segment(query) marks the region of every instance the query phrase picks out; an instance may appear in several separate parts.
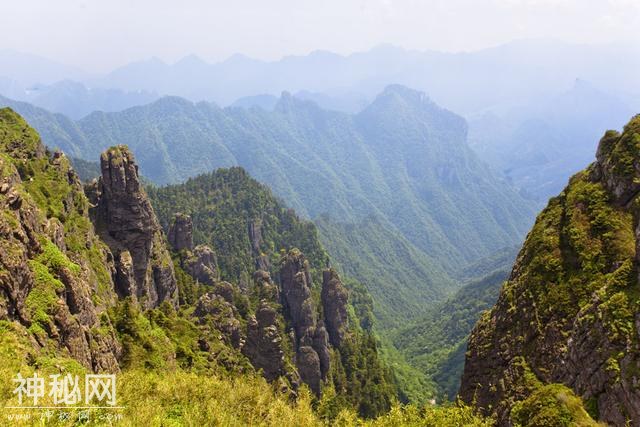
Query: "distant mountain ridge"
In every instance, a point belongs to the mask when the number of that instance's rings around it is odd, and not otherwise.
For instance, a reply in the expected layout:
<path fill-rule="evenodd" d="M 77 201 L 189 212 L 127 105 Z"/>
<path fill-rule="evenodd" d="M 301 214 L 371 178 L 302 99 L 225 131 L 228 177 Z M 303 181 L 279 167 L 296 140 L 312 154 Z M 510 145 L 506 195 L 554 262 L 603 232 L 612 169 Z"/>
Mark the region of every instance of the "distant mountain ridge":
<path fill-rule="evenodd" d="M 210 63 L 194 55 L 189 55 L 172 64 L 154 58 L 130 63 L 102 75 L 91 75 L 32 55 L 0 52 L 0 76 L 28 85 L 53 83 L 66 79 L 83 83 L 92 89 L 117 89 L 125 92 L 138 91 L 185 97 L 193 101 L 207 100 L 228 106 L 239 98 L 261 94 L 278 95 L 283 91 L 321 94 L 314 99 L 330 109 L 341 106 L 349 111 L 363 99 L 370 100 L 388 84 L 399 83 L 427 92 L 440 104 L 465 115 L 526 100 L 527 103 L 542 99 L 567 88 L 577 77 L 589 81 L 609 92 L 632 99 L 635 107 L 640 106 L 640 85 L 636 76 L 640 71 L 640 47 L 631 45 L 580 45 L 551 40 L 533 40 L 518 40 L 494 47 L 476 51 L 455 53 L 409 50 L 390 45 L 380 45 L 366 51 L 343 55 L 325 51 L 314 51 L 307 55 L 287 56 L 275 61 L 263 61 L 236 54 L 222 62 Z M 322 98 L 325 94 L 342 101 L 324 103 Z M 4 96 L 12 96 L 7 92 L 1 91 Z"/>
<path fill-rule="evenodd" d="M 297 92 L 302 90 L 325 93 L 329 91 L 356 92 L 371 99 L 387 85 L 395 82 L 428 92 L 438 103 L 459 112 L 466 113 L 524 98 L 539 99 L 567 87 L 578 76 L 615 92 L 640 93 L 640 85 L 635 77 L 640 69 L 640 61 L 631 59 L 640 51 L 638 47 L 618 45 L 608 46 L 586 46 L 541 39 L 537 40 L 518 40 L 495 47 L 471 52 L 450 53 L 446 52 L 409 50 L 391 45 L 379 45 L 367 51 L 344 55 L 323 51 L 314 51 L 307 55 L 286 56 L 276 61 L 261 61 L 237 54 L 224 61 L 212 64 L 192 55 L 170 65 L 156 59 L 126 65 L 95 81 L 95 86 L 120 88 L 126 90 L 149 90 L 164 94 L 181 96 L 194 100 L 209 100 L 226 106 L 240 97 L 260 93 L 278 94 L 283 91 Z"/>
<path fill-rule="evenodd" d="M 505 112 L 498 113 L 488 112 L 470 117 L 470 143 L 479 156 L 506 175 L 522 192 L 543 205 L 547 199 L 561 191 L 570 176 L 593 160 L 597 139 L 609 128 L 620 129 L 634 113 L 634 109 L 622 99 L 604 91 L 582 79 L 576 79 L 570 89 L 537 103 L 517 105 Z"/>

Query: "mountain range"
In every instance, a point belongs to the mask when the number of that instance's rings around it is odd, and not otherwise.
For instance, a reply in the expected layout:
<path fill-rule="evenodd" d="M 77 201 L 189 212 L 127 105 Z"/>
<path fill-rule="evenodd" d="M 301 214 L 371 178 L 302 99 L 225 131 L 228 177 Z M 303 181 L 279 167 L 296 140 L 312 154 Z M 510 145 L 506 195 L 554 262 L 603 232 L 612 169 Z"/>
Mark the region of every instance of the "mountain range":
<path fill-rule="evenodd" d="M 571 88 L 541 101 L 527 104 L 523 103 L 511 107 L 505 111 L 486 111 L 468 118 L 470 125 L 470 144 L 480 157 L 506 176 L 525 196 L 534 200 L 542 207 L 548 199 L 562 190 L 571 176 L 593 160 L 599 137 L 608 129 L 620 129 L 634 113 L 634 109 L 622 99 L 604 91 L 587 81 L 577 79 Z"/>
<path fill-rule="evenodd" d="M 156 184 L 178 183 L 192 176 L 218 168 L 239 165 L 270 188 L 304 217 L 318 220 L 322 240 L 338 264 L 367 286 L 374 298 L 376 312 L 384 327 L 419 314 L 422 305 L 444 298 L 455 286 L 449 275 L 461 264 L 469 263 L 520 241 L 533 217 L 532 204 L 518 195 L 513 188 L 479 160 L 466 142 L 467 126 L 463 118 L 438 106 L 420 92 L 396 85 L 387 87 L 364 111 L 354 115 L 322 109 L 312 102 L 299 100 L 285 92 L 272 112 L 257 108 L 221 108 L 209 103 L 194 103 L 175 97 L 163 98 L 150 104 L 114 113 L 95 112 L 77 122 L 22 103 L 3 100 L 30 120 L 48 146 L 60 148 L 71 156 L 90 159 L 115 143 L 126 143 L 139 160 L 141 174 Z M 354 242 L 362 249 L 354 254 L 351 249 Z"/>
<path fill-rule="evenodd" d="M 581 45 L 539 39 L 517 41 L 473 52 L 450 53 L 408 50 L 384 44 L 367 51 L 343 55 L 318 50 L 307 55 L 286 57 L 275 61 L 262 61 L 236 54 L 223 62 L 211 63 L 191 54 L 171 65 L 157 58 L 135 62 L 101 74 L 92 74 L 36 56 L 12 51 L 0 51 L 0 95 L 79 120 L 95 111 L 118 112 L 131 107 L 145 105 L 167 95 L 249 109 L 256 106 L 272 112 L 284 90 L 298 99 L 313 101 L 323 109 L 358 114 L 389 84 L 402 84 L 427 93 L 436 103 L 466 117 L 469 129 L 469 143 L 478 155 L 539 208 L 543 207 L 547 199 L 562 189 L 571 175 L 593 159 L 594 142 L 607 128 L 619 128 L 640 106 L 640 88 L 635 77 L 640 70 L 638 47 L 623 44 Z M 171 171 L 169 175 L 185 177 L 184 171 Z M 196 163 L 197 173 L 206 172 Z M 79 152 L 68 151 L 75 158 Z"/>
<path fill-rule="evenodd" d="M 8 384 L 14 371 L 57 373 L 119 372 L 133 384 L 123 390 L 127 413 L 138 424 L 152 424 L 146 405 L 160 406 L 160 419 L 209 421 L 236 404 L 236 420 L 279 419 L 286 425 L 326 423 L 353 425 L 375 417 L 383 424 L 511 426 L 629 424 L 640 420 L 638 253 L 640 115 L 618 131 L 610 130 L 634 110 L 636 61 L 616 68 L 620 55 L 636 52 L 629 47 L 572 47 L 570 53 L 557 44 L 520 42 L 476 53 L 452 55 L 404 51 L 388 47 L 346 57 L 323 52 L 267 63 L 237 56 L 217 67 L 192 56 L 170 66 L 158 60 L 130 65 L 104 76 L 77 75 L 84 83 L 50 81 L 27 96 L 53 106 L 69 92 L 88 101 L 69 117 L 20 101 L 0 99 L 28 119 L 41 135 L 11 108 L 0 109 L 0 362 L 0 374 Z M 230 96 L 238 88 L 222 78 L 212 86 L 209 79 L 235 73 L 257 84 L 231 107 L 155 93 L 175 92 L 186 97 Z M 472 124 L 420 92 L 398 84 L 370 92 L 390 76 L 422 86 L 426 74 L 434 98 L 467 114 Z M 226 390 L 225 397 L 194 395 L 193 387 L 174 387 L 167 397 L 167 372 L 183 381 Z M 396 399 L 423 403 L 437 392 L 460 401 L 442 408 L 398 406 Z M 275 97 L 260 84 L 279 85 L 284 79 L 303 92 Z M 570 90 L 550 97 L 585 62 L 588 81 L 577 79 Z M 394 65 L 370 79 L 359 71 L 390 57 Z M 537 208 L 555 193 L 538 216 L 513 264 L 513 248 L 520 244 Z M 24 71 L 28 59 L 16 54 L 8 73 Z M 77 72 L 38 60 L 46 74 Z M 567 180 L 569 175 L 592 160 L 596 134 L 602 134 L 593 163 Z M 607 63 L 606 72 L 591 62 L 594 52 Z M 117 111 L 89 111 L 97 101 Z M 10 405 L 16 399 L 5 386 L 0 392 Z M 21 92 L 9 75 L 5 87 Z M 349 112 L 320 107 L 330 102 Z M 483 86 L 482 82 L 498 77 L 501 83 Z M 265 395 L 259 403 L 252 396 L 258 389 Z M 464 74 L 467 65 L 473 63 L 474 76 Z M 325 69 L 324 80 L 310 70 Z M 40 75 L 33 69 L 24 79 Z"/>
<path fill-rule="evenodd" d="M 635 109 L 640 105 L 640 86 L 635 77 L 640 69 L 638 46 L 621 44 L 587 45 L 572 44 L 548 39 L 516 41 L 478 51 L 454 53 L 408 50 L 390 45 L 381 45 L 369 50 L 344 56 L 325 51 L 316 51 L 300 56 L 288 56 L 276 61 L 263 61 L 237 54 L 221 62 L 211 63 L 191 54 L 172 64 L 153 58 L 130 63 L 100 75 L 92 74 L 39 57 L 12 51 L 0 51 L 0 81 L 7 80 L 23 90 L 38 85 L 50 85 L 62 80 L 69 80 L 84 84 L 91 90 L 104 89 L 128 92 L 142 92 L 184 97 L 193 101 L 213 101 L 225 107 L 240 98 L 259 94 L 278 95 L 283 91 L 313 95 L 316 101 L 329 100 L 325 107 L 343 106 L 351 112 L 370 101 L 386 86 L 393 83 L 406 85 L 428 93 L 436 102 L 465 116 L 485 110 L 544 100 L 570 87 L 576 78 L 588 81 L 605 91 L 621 98 Z"/>

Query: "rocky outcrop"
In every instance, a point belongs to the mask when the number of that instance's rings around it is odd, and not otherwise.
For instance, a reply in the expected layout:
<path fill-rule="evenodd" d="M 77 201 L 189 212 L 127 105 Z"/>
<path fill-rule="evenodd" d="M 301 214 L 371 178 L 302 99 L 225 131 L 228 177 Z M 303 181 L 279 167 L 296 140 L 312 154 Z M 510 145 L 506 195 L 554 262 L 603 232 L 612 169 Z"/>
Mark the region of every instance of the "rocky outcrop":
<path fill-rule="evenodd" d="M 173 223 L 170 225 L 167 236 L 169 243 L 175 251 L 188 250 L 193 250 L 193 226 L 191 216 L 180 213 L 176 213 Z"/>
<path fill-rule="evenodd" d="M 234 348 L 239 349 L 243 347 L 245 340 L 241 324 L 239 320 L 240 317 L 234 305 L 222 296 L 212 293 L 207 293 L 202 296 L 198 300 L 194 311 L 194 315 L 200 324 L 210 323 L 212 326 L 223 334 L 223 339 Z"/>
<path fill-rule="evenodd" d="M 310 389 L 318 396 L 321 392 L 321 377 L 320 360 L 317 352 L 311 346 L 303 345 L 298 348 L 296 354 L 296 366 L 302 381 L 309 386 Z"/>
<path fill-rule="evenodd" d="M 296 350 L 295 361 L 301 380 L 307 384 L 316 395 L 321 395 L 321 381 L 325 379 L 329 368 L 329 353 L 327 332 L 319 318 L 310 290 L 311 280 L 308 261 L 300 251 L 294 249 L 289 252 L 282 262 L 280 273 L 281 298 L 285 312 L 291 324 L 295 334 L 295 346 Z"/>
<path fill-rule="evenodd" d="M 193 237 L 193 226 L 191 216 L 180 213 L 176 213 L 167 233 L 169 243 L 174 251 L 180 253 L 180 265 L 190 276 L 201 283 L 212 286 L 219 281 L 219 274 L 216 254 L 209 246 L 203 245 L 199 245 L 194 248 Z"/>
<path fill-rule="evenodd" d="M 308 262 L 302 253 L 296 250 L 292 250 L 286 257 L 283 262 L 280 271 L 281 296 L 284 308 L 289 317 L 295 331 L 297 340 L 303 340 L 306 336 L 309 329 L 315 327 L 317 320 L 317 315 L 310 291 L 311 279 Z"/>
<path fill-rule="evenodd" d="M 324 380 L 326 380 L 330 367 L 329 336 L 327 331 L 322 323 L 318 323 L 315 329 L 313 336 L 312 347 L 318 355 L 320 372 L 320 377 Z"/>
<path fill-rule="evenodd" d="M 117 360 L 121 350 L 107 316 L 102 316 L 106 308 L 114 299 L 113 284 L 107 277 L 101 282 L 96 273 L 96 265 L 109 271 L 114 267 L 109 253 L 102 250 L 88 218 L 88 203 L 77 175 L 71 169 L 68 159 L 60 153 L 48 154 L 42 145 L 37 134 L 19 116 L 9 109 L 0 109 L 0 320 L 13 321 L 10 329 L 29 328 L 34 346 L 55 349 L 68 354 L 89 370 L 111 372 L 119 371 Z"/>
<path fill-rule="evenodd" d="M 280 295 L 278 286 L 274 284 L 268 271 L 258 270 L 254 273 L 253 278 L 255 286 L 255 291 L 259 298 L 268 300 L 269 301 L 280 302 Z"/>
<path fill-rule="evenodd" d="M 219 274 L 216 254 L 209 246 L 203 245 L 198 245 L 191 251 L 187 251 L 185 255 L 181 258 L 181 264 L 183 269 L 190 275 L 201 283 L 213 286 L 219 279 Z"/>
<path fill-rule="evenodd" d="M 562 383 L 580 396 L 592 415 L 613 426 L 640 425 L 640 350 L 637 345 L 640 338 L 640 319 L 637 275 L 640 233 L 637 225 L 640 221 L 640 143 L 640 116 L 636 116 L 621 133 L 608 131 L 600 142 L 596 163 L 574 176 L 561 194 L 550 200 L 548 206 L 538 217 L 516 261 L 509 280 L 504 284 L 495 307 L 481 317 L 470 337 L 460 392 L 463 401 L 475 404 L 486 413 L 494 413 L 500 425 L 510 425 L 513 403 L 526 399 L 547 384 Z"/>
<path fill-rule="evenodd" d="M 262 300 L 256 312 L 255 316 L 250 316 L 247 325 L 247 335 L 246 342 L 242 350 L 243 354 L 249 359 L 254 367 L 263 371 L 264 377 L 269 381 L 273 381 L 282 376 L 287 374 L 285 363 L 285 354 L 283 348 L 283 338 L 280 332 L 281 327 L 278 321 L 278 313 L 268 301 Z"/>
<path fill-rule="evenodd" d="M 262 221 L 259 219 L 255 219 L 250 221 L 249 220 L 248 229 L 249 240 L 251 244 L 251 251 L 256 263 L 256 269 L 266 271 L 270 269 L 269 257 L 262 253 L 261 247 L 263 243 L 262 232 Z"/>
<path fill-rule="evenodd" d="M 623 135 L 616 131 L 607 131 L 599 143 L 596 155 L 597 160 L 593 167 L 593 178 L 602 183 L 612 196 L 612 201 L 619 205 L 627 205 L 640 191 L 640 182 L 637 178 L 640 174 L 640 160 L 636 155 L 634 145 L 638 143 L 634 140 L 634 133 L 629 131 L 632 127 L 637 127 L 640 120 L 640 116 L 636 116 L 627 126 Z"/>
<path fill-rule="evenodd" d="M 175 304 L 177 300 L 177 287 L 171 258 L 164 242 L 164 237 L 149 201 L 140 183 L 137 166 L 131 153 L 125 146 L 115 146 L 103 153 L 101 157 L 101 178 L 89 187 L 88 192 L 95 206 L 92 212 L 96 227 L 104 241 L 108 244 L 116 260 L 117 280 L 116 287 L 122 297 L 129 296 L 137 300 L 143 308 L 152 308 L 167 300 Z"/>
<path fill-rule="evenodd" d="M 321 295 L 325 321 L 331 344 L 335 347 L 339 347 L 348 328 L 348 315 L 347 311 L 348 297 L 347 289 L 343 285 L 337 273 L 332 269 L 328 269 L 323 272 L 323 281 Z"/>
<path fill-rule="evenodd" d="M 131 255 L 128 250 L 124 250 L 118 254 L 115 263 L 116 263 L 115 282 L 116 292 L 120 295 L 126 296 L 137 295 L 137 289 L 136 280 L 134 276 L 133 261 Z"/>

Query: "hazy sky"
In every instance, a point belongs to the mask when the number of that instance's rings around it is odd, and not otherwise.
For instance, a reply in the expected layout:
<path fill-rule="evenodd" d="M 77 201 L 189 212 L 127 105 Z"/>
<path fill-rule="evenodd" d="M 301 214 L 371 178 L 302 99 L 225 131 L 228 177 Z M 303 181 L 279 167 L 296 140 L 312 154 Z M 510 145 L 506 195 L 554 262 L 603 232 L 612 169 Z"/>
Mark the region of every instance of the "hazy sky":
<path fill-rule="evenodd" d="M 300 0 L 0 0 L 0 49 L 10 49 L 38 54 L 92 71 L 102 71 L 135 60 L 156 56 L 171 62 L 193 52 L 209 61 L 218 61 L 234 53 L 242 53 L 256 58 L 273 59 L 290 54 L 304 54 L 317 49 L 346 53 L 365 50 L 383 42 L 420 50 L 431 49 L 451 51 L 473 50 L 523 38 L 552 38 L 579 43 L 604 43 L 618 41 L 640 43 L 640 0 Z"/>

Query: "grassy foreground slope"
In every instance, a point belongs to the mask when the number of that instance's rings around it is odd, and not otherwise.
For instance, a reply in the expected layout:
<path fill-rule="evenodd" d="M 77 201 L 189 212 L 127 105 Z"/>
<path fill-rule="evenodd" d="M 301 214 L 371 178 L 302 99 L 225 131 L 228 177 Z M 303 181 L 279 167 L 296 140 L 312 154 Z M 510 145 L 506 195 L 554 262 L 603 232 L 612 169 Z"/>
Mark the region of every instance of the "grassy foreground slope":
<path fill-rule="evenodd" d="M 142 426 L 193 426 L 214 425 L 237 426 L 251 425 L 270 426 L 320 426 L 329 425 L 352 426 L 456 426 L 465 425 L 482 427 L 491 425 L 490 421 L 477 416 L 471 408 L 462 406 L 439 407 L 420 409 L 414 406 L 394 406 L 389 413 L 372 420 L 361 420 L 352 410 L 343 410 L 330 423 L 321 415 L 326 401 L 314 402 L 310 392 L 303 389 L 295 401 L 277 391 L 261 377 L 255 374 L 231 375 L 219 372 L 204 375 L 179 369 L 151 369 L 134 368 L 125 370 L 117 376 L 117 403 L 122 409 L 95 409 L 88 412 L 89 421 L 81 421 L 85 417 L 80 410 L 74 408 L 51 412 L 49 417 L 43 417 L 44 410 L 3 409 L 1 424 L 5 425 L 26 426 L 44 425 L 49 426 L 102 425 Z M 74 360 L 54 355 L 34 351 L 26 330 L 16 323 L 0 320 L 0 403 L 4 406 L 19 406 L 17 396 L 13 394 L 13 380 L 18 372 L 25 378 L 37 371 L 40 376 L 63 373 L 83 376 L 87 371 Z M 51 396 L 46 396 L 39 401 L 42 406 L 53 405 Z M 70 415 L 65 420 L 58 417 L 63 411 Z"/>

